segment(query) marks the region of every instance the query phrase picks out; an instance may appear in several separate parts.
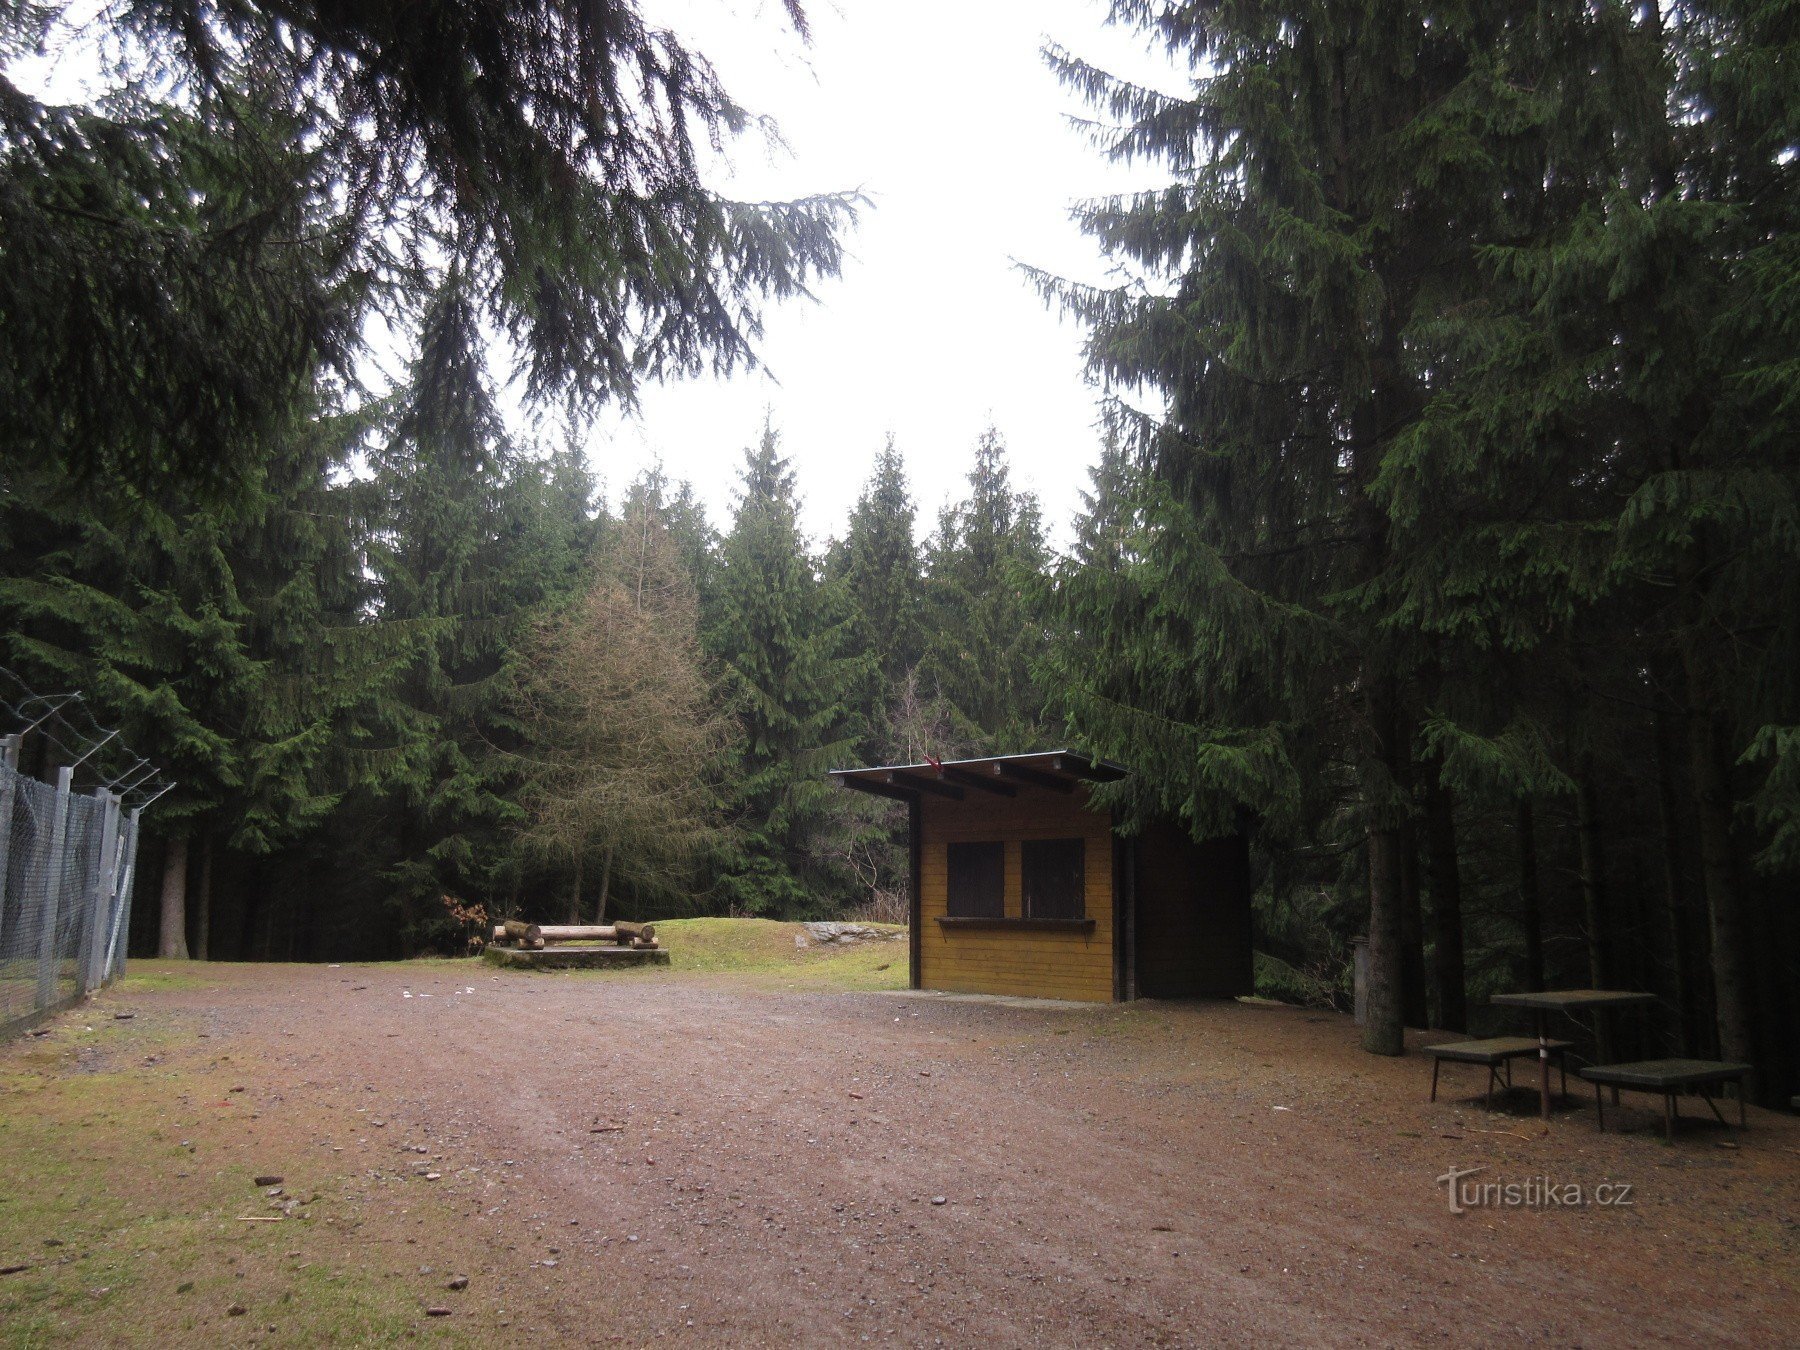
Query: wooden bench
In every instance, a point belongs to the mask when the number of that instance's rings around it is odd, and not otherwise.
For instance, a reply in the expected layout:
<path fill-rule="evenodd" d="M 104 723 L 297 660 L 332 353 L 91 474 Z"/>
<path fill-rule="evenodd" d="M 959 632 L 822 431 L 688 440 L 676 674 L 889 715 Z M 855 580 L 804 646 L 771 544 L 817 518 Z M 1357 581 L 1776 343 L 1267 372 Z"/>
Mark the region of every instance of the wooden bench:
<path fill-rule="evenodd" d="M 609 925 L 542 925 L 515 919 L 510 919 L 494 926 L 492 934 L 492 945 L 500 947 L 514 947 L 531 950 L 542 950 L 549 944 L 612 942 L 619 946 L 640 949 L 659 948 L 653 924 L 622 921 Z"/>
<path fill-rule="evenodd" d="M 1751 1064 L 1687 1059 L 1664 1059 L 1580 1068 L 1579 1074 L 1595 1084 L 1599 1129 L 1604 1132 L 1604 1107 L 1601 1100 L 1601 1086 L 1661 1094 L 1665 1103 L 1665 1138 L 1672 1142 L 1675 1121 L 1678 1117 L 1677 1097 L 1682 1091 L 1693 1090 L 1700 1094 L 1721 1124 L 1727 1123 L 1713 1100 L 1710 1088 L 1729 1083 L 1735 1084 L 1740 1116 L 1740 1128 L 1747 1128 L 1743 1080 L 1753 1069 Z"/>
<path fill-rule="evenodd" d="M 1533 1037 L 1503 1037 L 1426 1046 L 1424 1052 L 1434 1057 L 1430 1100 L 1436 1102 L 1439 1070 L 1443 1061 L 1479 1064 L 1487 1067 L 1486 1107 L 1492 1109 L 1493 1095 L 1501 1067 L 1505 1068 L 1504 1087 L 1512 1088 L 1511 1063 L 1516 1058 L 1537 1057 L 1541 1043 Z M 1552 1040 L 1545 1043 L 1545 1048 L 1556 1058 L 1561 1074 L 1563 1096 L 1567 1095 L 1566 1063 L 1563 1055 L 1572 1042 Z"/>

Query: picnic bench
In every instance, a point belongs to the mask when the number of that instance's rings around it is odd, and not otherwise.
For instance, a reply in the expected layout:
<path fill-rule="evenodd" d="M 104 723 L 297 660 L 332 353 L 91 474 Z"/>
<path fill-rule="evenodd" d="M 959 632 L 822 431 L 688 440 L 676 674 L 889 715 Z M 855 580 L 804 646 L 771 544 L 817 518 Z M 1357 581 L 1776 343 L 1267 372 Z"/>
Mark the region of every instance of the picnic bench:
<path fill-rule="evenodd" d="M 1541 1043 L 1536 1037 L 1502 1037 L 1439 1044 L 1423 1047 L 1434 1059 L 1430 1100 L 1436 1102 L 1440 1066 L 1445 1060 L 1483 1065 L 1489 1070 L 1485 1094 L 1487 1109 L 1492 1110 L 1494 1089 L 1503 1066 L 1505 1071 L 1504 1087 L 1512 1088 L 1511 1064 L 1514 1059 L 1539 1056 L 1540 1052 L 1556 1058 L 1561 1073 L 1562 1093 L 1567 1096 L 1566 1064 L 1564 1055 L 1571 1045 L 1569 1041 L 1547 1040 Z"/>
<path fill-rule="evenodd" d="M 1490 997 L 1491 1004 L 1529 1010 L 1533 1016 L 1539 1049 L 1540 1115 L 1545 1122 L 1549 1121 L 1551 1112 L 1548 1019 L 1550 1013 L 1557 1012 L 1571 1017 L 1590 1011 L 1598 1015 L 1603 1012 L 1655 1003 L 1654 995 L 1644 992 L 1575 989 L 1551 991 L 1532 991 L 1497 994 Z"/>
<path fill-rule="evenodd" d="M 1682 1091 L 1693 1090 L 1700 1094 L 1722 1125 L 1726 1123 L 1708 1089 L 1728 1083 L 1735 1084 L 1740 1117 L 1740 1128 L 1747 1128 L 1743 1079 L 1754 1069 L 1751 1064 L 1687 1059 L 1662 1059 L 1579 1068 L 1577 1073 L 1595 1084 L 1599 1129 L 1604 1132 L 1604 1108 L 1601 1090 L 1602 1084 L 1613 1088 L 1615 1093 L 1621 1089 L 1662 1094 L 1665 1106 L 1665 1137 L 1672 1142 L 1675 1121 L 1678 1117 L 1677 1097 Z"/>

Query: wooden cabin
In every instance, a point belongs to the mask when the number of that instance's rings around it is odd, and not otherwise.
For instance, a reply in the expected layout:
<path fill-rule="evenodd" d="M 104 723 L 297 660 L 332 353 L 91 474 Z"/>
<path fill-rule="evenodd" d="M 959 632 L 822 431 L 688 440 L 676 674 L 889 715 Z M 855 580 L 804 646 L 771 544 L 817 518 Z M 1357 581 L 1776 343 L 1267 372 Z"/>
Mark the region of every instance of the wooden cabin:
<path fill-rule="evenodd" d="M 1120 835 L 1109 812 L 1089 804 L 1091 786 L 1125 777 L 1125 768 L 1065 751 L 832 771 L 830 776 L 848 788 L 905 802 L 909 806 L 911 857 L 910 986 L 914 988 L 1097 1001 L 1238 995 L 1253 992 L 1248 847 L 1242 834 L 1197 843 L 1174 822 L 1158 822 L 1134 837 Z"/>

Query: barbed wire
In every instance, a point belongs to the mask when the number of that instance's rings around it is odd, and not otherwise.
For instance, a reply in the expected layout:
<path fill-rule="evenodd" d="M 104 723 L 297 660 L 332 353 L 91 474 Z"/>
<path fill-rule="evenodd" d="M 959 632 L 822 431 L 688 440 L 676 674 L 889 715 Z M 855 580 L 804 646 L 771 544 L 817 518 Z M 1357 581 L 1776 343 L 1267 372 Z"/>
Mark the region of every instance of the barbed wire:
<path fill-rule="evenodd" d="M 152 760 L 133 751 L 116 728 L 101 724 L 79 691 L 39 694 L 9 668 L 0 665 L 0 734 L 38 740 L 48 748 L 48 765 L 73 769 L 76 781 L 88 788 L 103 788 L 121 798 L 124 808 L 141 810 L 176 786 Z"/>

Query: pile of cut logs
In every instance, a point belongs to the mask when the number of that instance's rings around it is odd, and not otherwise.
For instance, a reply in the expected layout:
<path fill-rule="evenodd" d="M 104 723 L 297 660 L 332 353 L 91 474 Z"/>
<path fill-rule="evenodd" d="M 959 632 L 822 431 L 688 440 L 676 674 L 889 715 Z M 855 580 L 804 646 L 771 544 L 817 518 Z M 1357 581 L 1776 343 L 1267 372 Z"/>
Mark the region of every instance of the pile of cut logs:
<path fill-rule="evenodd" d="M 654 925 L 622 921 L 609 925 L 543 925 L 512 919 L 496 925 L 493 931 L 493 943 L 498 946 L 541 950 L 549 943 L 610 942 L 622 947 L 651 950 L 660 946 L 655 935 Z"/>

